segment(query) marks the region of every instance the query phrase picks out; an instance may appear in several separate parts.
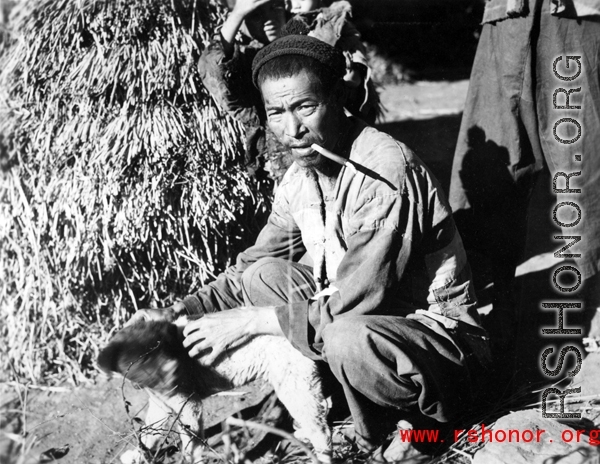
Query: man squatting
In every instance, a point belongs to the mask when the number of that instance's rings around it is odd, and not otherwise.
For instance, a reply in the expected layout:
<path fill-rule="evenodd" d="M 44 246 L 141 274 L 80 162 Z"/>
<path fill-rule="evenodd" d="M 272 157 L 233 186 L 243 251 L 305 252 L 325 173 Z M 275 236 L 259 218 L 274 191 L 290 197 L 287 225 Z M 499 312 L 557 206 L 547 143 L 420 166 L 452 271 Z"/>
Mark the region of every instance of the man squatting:
<path fill-rule="evenodd" d="M 271 214 L 254 245 L 238 255 L 236 263 L 196 293 L 169 308 L 144 310 L 139 317 L 172 319 L 181 314 L 200 314 L 204 317 L 186 324 L 184 344 L 200 362 L 210 364 L 223 353 L 259 334 L 284 336 L 307 357 L 325 362 L 343 389 L 354 422 L 357 442 L 364 450 L 389 459 L 395 459 L 381 445 L 398 420 L 406 420 L 416 428 L 432 428 L 456 419 L 472 399 L 475 379 L 484 370 L 488 357 L 487 337 L 479 322 L 469 265 L 449 207 L 438 182 L 419 158 L 402 143 L 344 113 L 340 84 L 345 71 L 343 54 L 329 45 L 309 36 L 289 35 L 270 43 L 257 54 L 252 65 L 253 81 L 261 93 L 271 131 L 292 154 L 294 161 L 277 190 Z M 334 163 L 311 148 L 314 143 L 350 160 L 357 170 Z"/>

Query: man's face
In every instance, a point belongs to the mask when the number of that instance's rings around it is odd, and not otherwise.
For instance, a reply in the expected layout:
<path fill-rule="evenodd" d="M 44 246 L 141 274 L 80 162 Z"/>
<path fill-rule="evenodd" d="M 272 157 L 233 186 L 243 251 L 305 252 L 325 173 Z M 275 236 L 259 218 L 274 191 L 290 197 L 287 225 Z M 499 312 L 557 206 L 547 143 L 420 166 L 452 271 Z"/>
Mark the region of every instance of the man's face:
<path fill-rule="evenodd" d="M 323 95 L 320 84 L 312 74 L 304 71 L 295 76 L 277 79 L 267 79 L 261 84 L 261 89 L 269 126 L 273 132 L 286 148 L 290 149 L 295 162 L 302 167 L 312 168 L 321 166 L 326 159 L 310 147 L 315 143 L 333 152 L 341 132 L 342 120 L 340 113 L 339 106 L 334 104 L 331 97 Z"/>

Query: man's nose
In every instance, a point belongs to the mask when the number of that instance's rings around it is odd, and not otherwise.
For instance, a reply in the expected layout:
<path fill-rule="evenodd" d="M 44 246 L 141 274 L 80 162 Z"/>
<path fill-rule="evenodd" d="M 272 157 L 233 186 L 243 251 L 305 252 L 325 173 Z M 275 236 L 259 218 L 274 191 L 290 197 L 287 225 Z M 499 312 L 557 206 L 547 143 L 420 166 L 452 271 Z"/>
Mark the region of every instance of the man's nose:
<path fill-rule="evenodd" d="M 288 113 L 290 114 L 286 115 L 285 124 L 286 135 L 295 138 L 299 138 L 303 135 L 302 122 L 297 115 L 293 113 Z"/>

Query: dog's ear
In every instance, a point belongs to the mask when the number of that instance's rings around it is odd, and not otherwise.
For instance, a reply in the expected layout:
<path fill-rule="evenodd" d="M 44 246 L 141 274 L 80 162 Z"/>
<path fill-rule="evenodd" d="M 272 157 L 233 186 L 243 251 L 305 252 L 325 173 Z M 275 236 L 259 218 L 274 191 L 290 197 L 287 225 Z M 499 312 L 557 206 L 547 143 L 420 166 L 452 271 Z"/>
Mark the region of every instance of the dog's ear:
<path fill-rule="evenodd" d="M 116 343 L 108 343 L 110 344 L 100 351 L 97 362 L 101 370 L 107 374 L 115 373 L 121 373 L 119 367 L 119 360 L 121 348 L 120 344 Z"/>

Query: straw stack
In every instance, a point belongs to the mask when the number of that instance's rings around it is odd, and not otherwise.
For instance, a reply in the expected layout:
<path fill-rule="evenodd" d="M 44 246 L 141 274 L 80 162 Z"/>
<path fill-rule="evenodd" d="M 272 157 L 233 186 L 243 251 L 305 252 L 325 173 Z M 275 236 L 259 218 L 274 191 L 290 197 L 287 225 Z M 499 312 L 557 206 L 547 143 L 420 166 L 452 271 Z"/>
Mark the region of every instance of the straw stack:
<path fill-rule="evenodd" d="M 265 207 L 263 190 L 252 183 L 241 165 L 241 127 L 217 109 L 199 80 L 196 65 L 200 53 L 224 15 L 220 6 L 207 0 L 28 0 L 13 12 L 7 49 L 0 58 L 0 329 L 0 379 L 8 375 L 35 382 L 86 378 L 102 341 L 139 307 L 162 306 L 201 286 L 227 265 L 236 252 L 251 241 Z"/>

